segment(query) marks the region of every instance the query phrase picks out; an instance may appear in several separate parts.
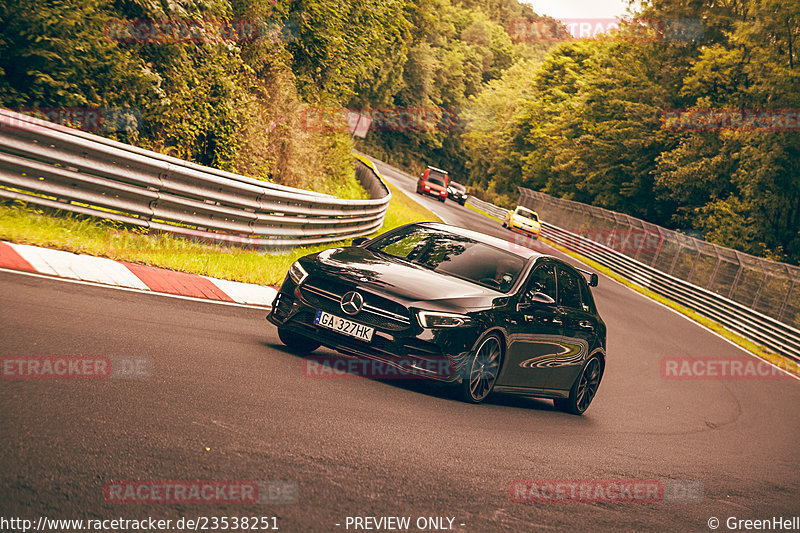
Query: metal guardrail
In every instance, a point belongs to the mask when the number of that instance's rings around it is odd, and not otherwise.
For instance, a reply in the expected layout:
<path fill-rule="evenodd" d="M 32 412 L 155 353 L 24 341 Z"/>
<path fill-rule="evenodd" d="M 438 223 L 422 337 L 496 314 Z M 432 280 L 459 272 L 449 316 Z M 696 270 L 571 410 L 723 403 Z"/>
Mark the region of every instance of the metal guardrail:
<path fill-rule="evenodd" d="M 740 303 L 654 268 L 612 248 L 543 220 L 541 236 L 604 266 L 615 273 L 716 321 L 730 330 L 796 361 L 800 361 L 800 330 Z M 543 195 L 534 202 L 532 192 L 520 187 L 520 205 L 533 209 L 543 218 L 542 202 L 551 197 Z M 470 196 L 468 203 L 491 215 L 503 219 L 507 210 Z"/>
<path fill-rule="evenodd" d="M 489 215 L 497 218 L 504 219 L 508 210 L 485 201 L 481 200 L 474 196 L 470 195 L 468 198 L 466 203 L 473 206 Z"/>
<path fill-rule="evenodd" d="M 349 200 L 279 185 L 195 164 L 0 108 L 0 198 L 17 199 L 32 204 L 111 219 L 123 223 L 210 241 L 258 247 L 287 247 L 331 242 L 370 234 L 381 227 L 392 194 L 369 159 L 356 156 L 356 176 L 373 199 L 367 200 Z"/>
<path fill-rule="evenodd" d="M 606 246 L 659 271 L 738 303 L 800 330 L 800 266 L 768 260 L 668 229 L 628 215 L 573 201 L 553 197 L 541 192 L 520 188 L 521 202 L 537 211 L 543 220 Z"/>
<path fill-rule="evenodd" d="M 800 331 L 738 303 L 702 288 L 664 273 L 604 246 L 543 221 L 541 236 L 546 238 L 604 266 L 630 280 L 716 321 L 730 330 L 800 362 Z"/>

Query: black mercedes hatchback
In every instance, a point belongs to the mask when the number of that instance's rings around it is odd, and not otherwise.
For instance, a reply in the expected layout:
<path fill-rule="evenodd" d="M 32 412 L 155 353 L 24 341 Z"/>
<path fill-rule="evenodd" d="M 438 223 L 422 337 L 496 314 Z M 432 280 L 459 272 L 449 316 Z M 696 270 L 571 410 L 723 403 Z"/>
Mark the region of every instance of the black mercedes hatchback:
<path fill-rule="evenodd" d="M 606 327 L 598 312 L 589 286 L 597 286 L 597 275 L 576 269 L 562 260 L 483 234 L 443 224 L 425 222 L 400 227 L 370 240 L 356 239 L 353 246 L 336 248 L 302 257 L 291 266 L 267 318 L 277 326 L 280 340 L 294 351 L 307 353 L 323 345 L 347 355 L 379 361 L 415 376 L 454 383 L 463 400 L 478 403 L 494 392 L 553 399 L 557 408 L 580 415 L 588 408 L 598 389 L 605 367 Z"/>

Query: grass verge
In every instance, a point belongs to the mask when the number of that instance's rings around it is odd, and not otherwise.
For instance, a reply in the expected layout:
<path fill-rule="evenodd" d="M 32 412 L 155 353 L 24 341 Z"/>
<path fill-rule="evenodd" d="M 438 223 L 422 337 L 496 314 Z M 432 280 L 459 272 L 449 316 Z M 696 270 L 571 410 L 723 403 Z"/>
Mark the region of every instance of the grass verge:
<path fill-rule="evenodd" d="M 302 255 L 346 244 L 350 241 L 296 248 L 283 252 L 268 252 L 246 249 L 220 244 L 198 242 L 164 233 L 150 233 L 146 230 L 129 227 L 104 219 L 42 209 L 20 202 L 0 204 L 0 240 L 46 247 L 78 253 L 143 264 L 230 280 L 267 285 L 276 285 L 281 283 L 290 264 Z M 375 235 L 407 223 L 425 220 L 441 221 L 438 217 L 409 198 L 390 184 L 392 197 L 383 225 Z"/>

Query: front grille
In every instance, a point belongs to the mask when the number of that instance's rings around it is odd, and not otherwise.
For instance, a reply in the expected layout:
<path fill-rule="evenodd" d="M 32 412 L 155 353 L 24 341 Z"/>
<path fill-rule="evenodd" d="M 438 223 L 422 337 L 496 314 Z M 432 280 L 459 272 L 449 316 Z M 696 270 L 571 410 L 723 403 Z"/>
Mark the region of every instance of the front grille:
<path fill-rule="evenodd" d="M 402 306 L 386 299 L 363 290 L 358 291 L 364 298 L 364 304 L 361 311 L 352 317 L 353 320 L 379 329 L 390 331 L 402 331 L 410 327 L 411 323 L 407 310 Z M 302 297 L 313 306 L 321 310 L 344 317 L 340 304 L 342 296 L 353 289 L 338 283 L 326 283 L 325 289 L 318 280 L 309 280 L 300 287 Z"/>

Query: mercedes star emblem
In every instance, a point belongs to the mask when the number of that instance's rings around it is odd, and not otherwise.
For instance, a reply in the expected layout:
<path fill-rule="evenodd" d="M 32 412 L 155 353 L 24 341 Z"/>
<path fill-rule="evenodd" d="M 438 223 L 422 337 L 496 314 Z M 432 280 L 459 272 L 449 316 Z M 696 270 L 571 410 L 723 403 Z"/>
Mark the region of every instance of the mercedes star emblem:
<path fill-rule="evenodd" d="M 347 315 L 355 315 L 360 311 L 364 302 L 362 295 L 354 291 L 350 291 L 343 296 L 340 303 L 341 308 Z"/>

